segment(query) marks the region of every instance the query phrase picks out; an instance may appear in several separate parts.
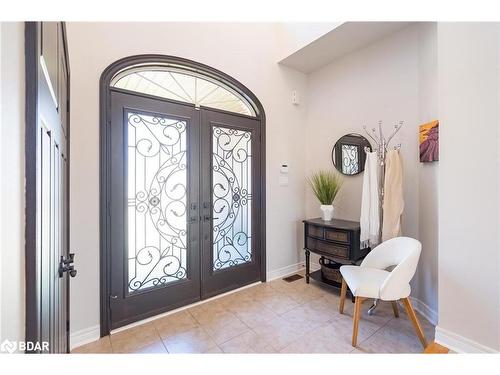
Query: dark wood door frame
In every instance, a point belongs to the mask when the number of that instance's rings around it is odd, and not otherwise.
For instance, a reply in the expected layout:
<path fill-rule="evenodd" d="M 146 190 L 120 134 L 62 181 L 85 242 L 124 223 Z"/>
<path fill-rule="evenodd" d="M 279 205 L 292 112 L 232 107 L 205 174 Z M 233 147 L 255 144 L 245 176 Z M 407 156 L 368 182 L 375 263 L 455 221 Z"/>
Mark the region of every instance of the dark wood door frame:
<path fill-rule="evenodd" d="M 261 171 L 260 192 L 261 196 L 260 219 L 261 272 L 260 279 L 266 282 L 266 211 L 265 150 L 265 114 L 263 106 L 254 94 L 242 84 L 230 76 L 212 67 L 190 60 L 173 56 L 152 54 L 146 54 L 122 58 L 107 67 L 102 74 L 100 80 L 100 331 L 101 337 L 108 335 L 110 331 L 110 304 L 109 300 L 111 283 L 110 276 L 110 217 L 109 213 L 110 177 L 109 164 L 111 112 L 111 97 L 110 82 L 118 72 L 133 66 L 148 65 L 176 65 L 190 68 L 211 78 L 229 85 L 242 95 L 253 105 L 261 124 Z"/>
<path fill-rule="evenodd" d="M 25 195 L 25 314 L 25 341 L 37 342 L 40 334 L 39 313 L 37 299 L 37 272 L 39 265 L 37 258 L 37 150 L 37 132 L 39 120 L 38 109 L 39 100 L 38 95 L 39 65 L 40 47 L 39 43 L 40 31 L 40 22 L 25 22 L 25 176 L 26 180 Z M 67 145 L 66 152 L 68 161 L 66 179 L 69 188 L 70 175 L 70 120 L 69 116 L 70 94 L 70 79 L 69 59 L 67 47 L 67 36 L 65 23 L 61 22 L 65 59 L 68 79 L 67 84 Z M 69 233 L 69 200 L 70 194 L 69 189 L 66 196 L 67 220 L 67 248 L 69 249 L 70 238 Z M 68 320 L 66 324 L 67 330 L 66 338 L 68 351 L 70 347 L 69 324 L 69 304 L 67 310 Z M 69 282 L 66 292 L 67 299 L 69 302 Z"/>

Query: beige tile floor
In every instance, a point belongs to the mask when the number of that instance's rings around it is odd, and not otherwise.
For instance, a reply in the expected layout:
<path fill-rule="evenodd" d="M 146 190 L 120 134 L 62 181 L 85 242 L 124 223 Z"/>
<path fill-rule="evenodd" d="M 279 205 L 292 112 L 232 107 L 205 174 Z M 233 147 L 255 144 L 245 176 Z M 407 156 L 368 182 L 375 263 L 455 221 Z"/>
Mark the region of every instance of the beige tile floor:
<path fill-rule="evenodd" d="M 370 301 L 364 303 L 360 324 L 357 349 L 351 346 L 353 304 L 348 299 L 343 316 L 338 313 L 339 296 L 337 291 L 312 281 L 308 286 L 303 279 L 288 283 L 280 279 L 252 287 L 111 335 L 89 344 L 76 348 L 72 353 L 298 353 L 421 353 L 423 349 L 403 308 L 400 308 L 400 318 L 394 318 L 390 303 L 381 303 L 371 317 L 367 313 Z M 418 315 L 429 343 L 434 340 L 434 327 L 426 319 Z"/>

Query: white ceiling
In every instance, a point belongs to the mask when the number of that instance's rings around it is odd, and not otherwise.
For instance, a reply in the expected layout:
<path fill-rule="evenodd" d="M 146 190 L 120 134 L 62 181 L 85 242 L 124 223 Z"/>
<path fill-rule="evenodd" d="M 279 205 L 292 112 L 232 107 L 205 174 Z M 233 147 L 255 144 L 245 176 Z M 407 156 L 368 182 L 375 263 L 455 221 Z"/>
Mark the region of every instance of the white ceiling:
<path fill-rule="evenodd" d="M 279 61 L 280 64 L 287 66 L 307 74 L 312 72 L 340 57 L 363 47 L 411 24 L 411 22 L 347 22 L 342 24 L 293 53 Z"/>

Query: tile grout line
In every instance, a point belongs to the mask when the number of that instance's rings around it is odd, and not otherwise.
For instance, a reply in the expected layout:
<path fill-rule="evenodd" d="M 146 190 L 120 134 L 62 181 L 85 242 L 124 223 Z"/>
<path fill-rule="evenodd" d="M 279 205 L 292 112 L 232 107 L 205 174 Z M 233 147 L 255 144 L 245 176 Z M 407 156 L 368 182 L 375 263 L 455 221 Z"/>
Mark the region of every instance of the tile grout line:
<path fill-rule="evenodd" d="M 257 332 L 256 333 L 254 329 L 250 327 L 250 331 L 254 333 L 256 335 L 261 338 L 259 334 Z M 267 343 L 268 346 L 270 346 L 274 349 L 272 350 L 276 350 L 271 344 Z M 267 342 L 267 340 L 263 340 L 265 341 Z"/>
<path fill-rule="evenodd" d="M 222 349 L 209 332 L 204 328 L 202 323 L 194 316 L 190 310 L 193 308 L 189 308 L 185 310 L 192 318 L 196 322 L 198 326 L 195 328 L 198 328 L 202 330 L 215 344 L 215 346 L 208 349 L 208 350 L 212 349 L 216 347 L 219 348 L 224 354 L 224 352 Z M 205 354 L 207 353 L 202 353 Z"/>
<path fill-rule="evenodd" d="M 230 311 L 227 311 L 230 313 L 241 323 L 245 326 L 247 327 L 247 329 L 251 330 L 251 326 L 250 328 L 247 324 L 237 317 L 237 315 Z M 222 342 L 222 343 L 216 345 L 222 345 L 236 338 L 241 336 L 247 332 L 243 332 L 245 333 L 241 333 L 227 340 Z"/>
<path fill-rule="evenodd" d="M 116 354 L 114 350 L 111 338 L 111 334 L 110 334 L 106 337 L 108 337 L 110 344 L 112 353 L 115 354 Z"/>
<path fill-rule="evenodd" d="M 355 350 L 358 348 L 359 344 L 361 344 L 363 343 L 372 337 L 388 324 L 390 322 L 395 319 L 396 319 L 395 317 L 391 317 L 389 320 L 382 325 L 370 335 L 363 340 L 361 340 L 357 346 L 353 348 L 354 349 L 350 352 L 348 353 L 350 354 Z"/>
<path fill-rule="evenodd" d="M 409 318 L 405 310 L 401 311 L 400 312 L 400 317 L 397 318 L 393 316 L 382 325 L 369 336 L 365 339 L 360 342 L 360 344 L 365 342 L 367 341 L 378 333 L 385 328 L 392 322 L 394 321 L 403 319 L 404 320 L 408 320 Z M 350 353 L 352 353 L 356 350 L 358 349 L 358 345 L 357 347 L 353 349 Z M 428 322 L 428 320 L 424 317 L 422 318 Z M 405 317 L 407 318 L 403 318 L 403 316 Z"/>
<path fill-rule="evenodd" d="M 286 311 L 281 313 L 277 313 L 278 316 L 288 321 L 284 316 L 286 314 L 294 310 L 304 306 L 309 303 L 316 301 L 323 298 L 325 296 L 321 295 L 308 301 L 302 301 L 302 302 L 298 300 L 291 295 L 286 292 L 280 291 L 276 289 L 271 286 L 271 288 L 272 288 L 281 293 L 282 293 L 290 298 L 298 304 L 294 307 Z M 280 353 L 295 342 L 295 341 L 290 343 L 280 350 L 269 344 L 273 349 Z M 303 337 L 308 334 L 308 332 L 304 332 L 304 333 L 298 336 L 296 340 L 300 340 Z M 321 324 L 329 324 L 335 319 L 331 318 L 326 322 Z M 314 328 L 310 329 L 312 330 L 316 329 L 322 325 L 318 323 L 318 326 Z"/>
<path fill-rule="evenodd" d="M 189 309 L 185 309 L 197 323 L 202 330 L 213 340 L 216 345 L 222 352 L 226 354 L 222 348 L 220 346 L 235 338 L 239 337 L 245 333 L 241 333 L 222 342 L 220 344 L 216 342 L 214 337 L 204 328 L 202 323 L 190 312 L 190 307 Z M 238 316 L 231 311 L 224 307 L 225 311 L 223 312 L 227 313 L 226 312 L 230 314 L 246 327 L 251 330 L 251 327 L 250 327 L 244 322 L 240 319 L 239 320 Z M 251 302 L 255 302 L 257 301 L 253 301 Z"/>
<path fill-rule="evenodd" d="M 295 299 L 287 293 L 274 288 L 272 285 L 269 285 L 271 289 L 278 293 L 281 293 L 294 301 L 297 305 L 282 313 L 278 313 L 269 308 L 265 303 L 262 303 L 263 306 L 269 310 L 277 315 L 277 317 L 280 317 L 286 320 L 283 315 L 291 311 L 304 305 L 307 302 L 301 303 Z M 243 321 L 235 314 L 233 313 L 237 319 L 245 325 L 251 332 L 260 337 L 261 337 L 255 330 Z M 221 345 L 228 342 L 233 339 L 241 336 L 246 333 L 242 333 L 222 343 Z M 281 351 L 269 343 L 266 344 L 276 351 L 279 352 Z M 260 303 L 260 302 L 256 300 L 251 297 L 253 302 Z M 300 334 L 299 338 L 303 336 Z M 268 340 L 263 340 L 266 341 Z"/>
<path fill-rule="evenodd" d="M 170 355 L 170 353 L 166 345 L 157 328 L 155 324 L 153 324 L 154 329 L 160 340 L 168 355 L 169 353 Z"/>

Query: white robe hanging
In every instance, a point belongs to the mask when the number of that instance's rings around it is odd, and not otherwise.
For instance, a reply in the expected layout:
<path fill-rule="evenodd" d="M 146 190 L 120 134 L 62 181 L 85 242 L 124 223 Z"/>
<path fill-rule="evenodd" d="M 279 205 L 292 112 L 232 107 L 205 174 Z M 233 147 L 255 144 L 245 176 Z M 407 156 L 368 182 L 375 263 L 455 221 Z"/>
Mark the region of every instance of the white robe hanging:
<path fill-rule="evenodd" d="M 380 167 L 377 152 L 367 152 L 365 166 L 363 181 L 363 186 L 361 206 L 360 225 L 360 234 L 361 248 L 370 247 L 375 247 L 380 241 L 380 208 L 379 185 L 379 177 Z"/>
<path fill-rule="evenodd" d="M 382 242 L 401 235 L 401 216 L 404 210 L 403 187 L 403 167 L 400 153 L 396 150 L 391 150 L 387 152 L 386 159 L 386 163 L 384 187 L 383 219 L 382 234 Z"/>

